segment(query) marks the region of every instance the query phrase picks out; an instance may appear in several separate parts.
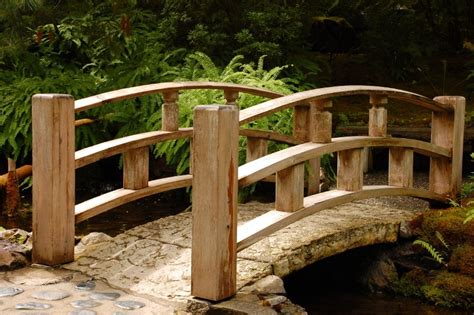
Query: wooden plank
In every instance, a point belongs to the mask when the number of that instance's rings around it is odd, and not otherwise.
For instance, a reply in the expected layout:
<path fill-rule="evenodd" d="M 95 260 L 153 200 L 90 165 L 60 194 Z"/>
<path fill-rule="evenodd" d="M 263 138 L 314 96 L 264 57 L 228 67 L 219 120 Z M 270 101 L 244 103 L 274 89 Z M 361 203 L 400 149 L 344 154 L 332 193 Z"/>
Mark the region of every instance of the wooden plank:
<path fill-rule="evenodd" d="M 162 131 L 177 131 L 179 128 L 179 108 L 177 103 L 178 95 L 178 91 L 167 91 L 163 93 L 163 98 L 164 102 L 162 105 Z"/>
<path fill-rule="evenodd" d="M 276 173 L 276 188 L 275 206 L 276 210 L 282 211 L 293 212 L 303 207 L 304 189 L 304 163 L 292 166 L 286 169 L 281 170 Z"/>
<path fill-rule="evenodd" d="M 239 135 L 247 137 L 263 139 L 294 145 L 302 143 L 306 141 L 301 141 L 292 136 L 285 135 L 281 134 L 271 131 L 265 130 L 251 129 L 247 129 L 241 128 L 239 131 Z"/>
<path fill-rule="evenodd" d="M 465 97 L 449 96 L 441 96 L 434 99 L 444 104 L 450 106 L 454 109 L 454 113 L 433 113 L 432 118 L 432 125 L 431 142 L 444 148 L 452 149 L 452 156 L 451 160 L 439 158 L 431 158 L 430 169 L 430 191 L 441 194 L 446 194 L 449 198 L 456 199 L 460 189 L 462 177 L 462 152 L 464 131 Z"/>
<path fill-rule="evenodd" d="M 33 165 L 34 180 L 33 185 L 33 252 L 32 259 L 34 263 L 53 265 L 69 262 L 74 259 L 74 239 L 75 229 L 74 224 L 75 182 L 74 159 L 75 142 L 74 137 L 74 100 L 70 95 L 50 94 L 38 94 L 33 96 L 32 105 Z"/>
<path fill-rule="evenodd" d="M 149 196 L 163 192 L 183 188 L 190 187 L 192 184 L 192 175 L 181 175 L 172 177 L 158 179 L 149 181 L 147 187 L 138 190 L 124 189 L 125 188 L 118 189 L 88 200 L 76 205 L 75 208 L 75 222 L 78 223 L 114 208 L 127 203 Z"/>
<path fill-rule="evenodd" d="M 100 143 L 75 152 L 75 167 L 76 169 L 108 157 L 142 147 L 148 146 L 160 142 L 184 138 L 190 138 L 192 135 L 192 128 L 183 128 L 178 131 L 155 131 L 138 134 Z"/>
<path fill-rule="evenodd" d="M 376 186 L 364 186 L 362 190 L 352 192 L 339 190 L 333 190 L 309 196 L 304 198 L 304 208 L 295 212 L 286 212 L 274 210 L 268 212 L 246 223 L 238 227 L 237 248 L 238 252 L 248 247 L 275 232 L 286 227 L 295 222 L 324 209 L 354 201 L 385 196 L 407 196 L 430 200 L 445 201 L 445 197 L 425 190 L 410 188 L 378 185 Z"/>
<path fill-rule="evenodd" d="M 362 149 L 354 149 L 350 150 L 346 150 L 338 152 L 337 169 L 337 189 L 341 190 L 354 191 L 361 190 L 363 185 L 363 176 L 362 153 Z"/>
<path fill-rule="evenodd" d="M 265 102 L 259 104 L 240 111 L 240 124 L 242 125 L 285 109 L 314 100 L 327 99 L 343 96 L 354 95 L 383 95 L 389 98 L 397 99 L 435 111 L 446 112 L 453 111 L 452 107 L 438 102 L 417 94 L 401 90 L 389 88 L 373 86 L 339 86 L 315 89 L 307 91 L 296 93 Z"/>
<path fill-rule="evenodd" d="M 248 137 L 247 139 L 246 154 L 246 161 L 249 162 L 257 159 L 266 155 L 268 150 L 268 145 L 267 140 L 264 139 Z"/>
<path fill-rule="evenodd" d="M 149 147 L 142 147 L 140 148 L 131 150 L 124 153 L 123 180 L 123 187 L 126 189 L 130 189 L 135 190 L 147 187 L 149 178 Z"/>
<path fill-rule="evenodd" d="M 399 147 L 394 147 L 389 149 L 389 166 L 388 183 L 392 186 L 409 187 L 413 187 L 413 161 L 414 157 L 413 150 Z"/>
<path fill-rule="evenodd" d="M 227 106 L 210 105 L 197 107 L 194 111 L 194 123 L 193 186 L 192 199 L 193 209 L 191 294 L 197 297 L 215 301 L 227 298 L 236 293 L 236 267 L 237 195 L 238 137 L 238 109 L 234 106 Z"/>
<path fill-rule="evenodd" d="M 413 139 L 395 138 L 388 138 L 361 136 L 356 136 L 352 137 L 347 137 L 333 138 L 333 142 L 325 144 L 307 143 L 298 145 L 273 153 L 254 161 L 245 164 L 239 167 L 239 186 L 244 187 L 260 180 L 278 171 L 289 167 L 296 164 L 302 163 L 308 160 L 321 155 L 340 151 L 366 147 L 403 147 L 412 148 L 415 152 L 426 155 L 436 157 L 450 157 L 450 150 L 433 144 Z"/>
<path fill-rule="evenodd" d="M 321 180 L 320 176 L 321 172 L 320 159 L 318 156 L 317 158 L 311 159 L 307 161 L 307 167 L 308 171 L 307 178 L 307 194 L 310 195 L 315 194 L 320 192 L 320 188 Z"/>
<path fill-rule="evenodd" d="M 293 116 L 293 134 L 294 138 L 298 140 L 301 143 L 309 141 L 309 132 L 310 118 L 309 114 L 310 110 L 309 106 L 298 105 L 294 107 Z"/>
<path fill-rule="evenodd" d="M 241 92 L 268 98 L 276 98 L 282 96 L 282 94 L 265 89 L 231 83 L 213 82 L 169 82 L 165 83 L 158 83 L 139 86 L 112 91 L 81 99 L 75 102 L 75 109 L 76 113 L 107 104 L 137 97 L 172 91 L 176 91 L 192 89 L 217 89 L 222 90 L 229 89 Z"/>

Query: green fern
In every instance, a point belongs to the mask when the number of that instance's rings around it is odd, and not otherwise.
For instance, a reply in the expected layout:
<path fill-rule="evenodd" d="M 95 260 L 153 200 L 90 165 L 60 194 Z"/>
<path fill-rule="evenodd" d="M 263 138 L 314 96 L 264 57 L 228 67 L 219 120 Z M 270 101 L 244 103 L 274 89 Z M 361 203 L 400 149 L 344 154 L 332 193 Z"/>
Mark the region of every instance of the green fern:
<path fill-rule="evenodd" d="M 414 245 L 419 245 L 426 249 L 428 251 L 435 261 L 436 261 L 440 264 L 446 265 L 445 264 L 444 259 L 441 255 L 432 245 L 425 241 L 421 240 L 418 239 L 413 242 Z"/>
<path fill-rule="evenodd" d="M 446 249 L 449 249 L 449 247 L 441 233 L 438 231 L 436 231 L 435 234 L 436 238 L 441 242 Z"/>
<path fill-rule="evenodd" d="M 466 224 L 471 221 L 474 220 L 474 208 L 472 208 L 467 211 L 466 218 L 463 223 Z"/>

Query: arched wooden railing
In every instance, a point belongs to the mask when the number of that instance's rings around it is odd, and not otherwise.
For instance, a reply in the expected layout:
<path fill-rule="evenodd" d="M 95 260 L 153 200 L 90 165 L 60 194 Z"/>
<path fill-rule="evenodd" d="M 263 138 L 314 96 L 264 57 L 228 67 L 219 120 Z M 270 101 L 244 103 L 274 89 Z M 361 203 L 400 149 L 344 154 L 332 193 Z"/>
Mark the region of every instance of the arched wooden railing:
<path fill-rule="evenodd" d="M 461 97 L 442 96 L 432 100 L 410 92 L 390 88 L 366 86 L 347 86 L 318 89 L 285 96 L 265 90 L 231 84 L 204 82 L 186 82 L 182 83 L 163 83 L 125 89 L 102 94 L 76 101 L 66 95 L 36 95 L 33 99 L 33 164 L 35 177 L 33 188 L 33 260 L 40 263 L 55 264 L 70 261 L 74 258 L 74 224 L 124 203 L 167 190 L 193 185 L 192 292 L 195 296 L 212 300 L 220 300 L 236 293 L 236 252 L 276 231 L 319 210 L 355 200 L 388 195 L 404 195 L 433 200 L 444 201 L 455 196 L 460 187 L 465 100 Z M 162 130 L 116 139 L 74 152 L 74 113 L 108 103 L 160 92 L 165 100 L 162 109 Z M 74 169 L 116 154 L 124 154 L 124 187 L 74 206 Z M 390 97 L 427 108 L 433 112 L 431 143 L 387 136 L 387 112 L 384 106 Z M 192 138 L 192 174 L 148 181 L 148 146 L 155 143 L 182 138 Z M 332 97 L 367 94 L 370 103 L 368 136 L 332 138 L 331 113 Z M 238 188 L 257 182 L 275 173 L 276 191 L 275 209 L 241 226 L 237 234 L 236 216 Z M 193 128 L 179 128 L 177 99 L 181 89 L 223 89 L 228 105 L 198 106 L 195 110 Z M 389 173 L 387 186 L 363 186 L 362 151 L 370 147 L 389 147 Z M 293 108 L 293 135 L 282 135 L 272 131 L 247 129 L 240 126 L 288 108 Z M 319 172 L 320 158 L 324 153 L 338 153 L 337 190 L 319 193 Z M 413 189 L 413 157 L 414 151 L 431 157 L 429 190 Z M 241 111 L 235 106 L 239 91 L 273 99 Z M 239 167 L 237 155 L 239 134 L 247 137 L 247 163 Z M 271 154 L 267 152 L 267 140 L 289 143 L 294 146 Z M 311 171 L 305 176 L 305 162 Z"/>

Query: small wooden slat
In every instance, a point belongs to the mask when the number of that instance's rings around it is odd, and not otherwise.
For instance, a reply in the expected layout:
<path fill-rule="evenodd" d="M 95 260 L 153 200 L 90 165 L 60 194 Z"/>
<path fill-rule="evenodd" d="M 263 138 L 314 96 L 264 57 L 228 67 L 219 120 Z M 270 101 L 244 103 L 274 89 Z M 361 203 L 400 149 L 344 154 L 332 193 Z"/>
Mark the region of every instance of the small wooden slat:
<path fill-rule="evenodd" d="M 363 185 L 363 176 L 362 153 L 362 149 L 352 149 L 338 152 L 337 167 L 337 189 L 341 190 L 354 191 L 361 190 Z"/>
<path fill-rule="evenodd" d="M 155 144 L 155 143 L 183 138 L 190 138 L 192 135 L 192 128 L 184 128 L 177 131 L 155 131 L 138 134 L 100 143 L 75 152 L 75 169 L 79 168 L 97 161 L 114 155 L 119 154 L 135 149 Z"/>
<path fill-rule="evenodd" d="M 147 187 L 148 183 L 149 175 L 149 147 L 143 147 L 141 148 L 135 149 L 125 152 L 123 156 L 124 157 L 123 176 L 123 185 L 124 189 L 129 189 L 136 190 Z"/>
<path fill-rule="evenodd" d="M 310 131 L 309 134 L 309 141 L 316 143 L 327 143 L 331 142 L 332 136 L 332 114 L 325 109 L 332 107 L 332 101 L 327 99 L 323 99 L 321 100 L 315 100 L 310 102 L 310 124 L 308 127 Z"/>
<path fill-rule="evenodd" d="M 162 131 L 177 131 L 179 127 L 179 108 L 177 103 L 178 95 L 178 91 L 167 91 L 163 93 L 163 98 L 164 102 L 162 105 Z"/>
<path fill-rule="evenodd" d="M 293 134 L 294 138 L 301 142 L 301 143 L 309 141 L 309 135 L 310 115 L 309 117 L 310 110 L 309 106 L 298 105 L 294 107 L 293 116 Z"/>
<path fill-rule="evenodd" d="M 444 148 L 452 149 L 452 156 L 451 160 L 439 158 L 432 158 L 430 165 L 430 191 L 441 194 L 445 194 L 450 198 L 455 199 L 460 190 L 462 177 L 462 159 L 464 130 L 465 98 L 456 96 L 441 96 L 435 98 L 436 101 L 451 107 L 455 111 L 451 113 L 433 113 L 432 118 L 432 125 L 431 142 Z"/>
<path fill-rule="evenodd" d="M 74 223 L 75 183 L 74 160 L 74 100 L 70 95 L 48 94 L 33 95 L 32 109 L 33 159 L 33 171 L 34 175 L 33 188 L 33 252 L 32 259 L 34 263 L 54 265 L 70 262 L 74 259 L 75 230 Z"/>
<path fill-rule="evenodd" d="M 274 210 L 268 212 L 263 215 L 245 223 L 238 228 L 237 246 L 237 252 L 246 248 L 268 236 L 303 218 L 325 209 L 354 201 L 385 196 L 409 196 L 428 200 L 445 201 L 445 197 L 426 190 L 410 188 L 380 185 L 374 186 L 364 186 L 362 190 L 353 192 L 338 190 L 333 190 L 309 196 L 304 198 L 304 208 L 295 212 L 286 212 Z"/>
<path fill-rule="evenodd" d="M 418 153 L 434 157 L 450 157 L 450 150 L 433 144 L 417 140 L 400 138 L 388 138 L 361 136 L 356 136 L 352 137 L 347 137 L 333 138 L 333 142 L 325 144 L 307 143 L 298 145 L 273 153 L 254 161 L 248 163 L 239 167 L 239 186 L 244 187 L 260 180 L 278 171 L 289 167 L 296 164 L 302 163 L 317 156 L 340 151 L 366 147 L 402 147 L 411 148 Z"/>
<path fill-rule="evenodd" d="M 366 173 L 373 168 L 373 156 L 371 148 L 365 147 L 362 152 L 363 170 L 364 173 Z"/>
<path fill-rule="evenodd" d="M 194 111 L 194 124 L 193 185 L 192 202 L 193 206 L 191 294 L 197 297 L 215 301 L 227 298 L 236 293 L 236 266 L 237 196 L 238 136 L 238 109 L 234 106 L 209 105 L 196 107 Z"/>
<path fill-rule="evenodd" d="M 354 95 L 383 95 L 389 98 L 397 99 L 435 111 L 446 112 L 454 111 L 452 107 L 411 92 L 396 89 L 374 86 L 339 86 L 315 89 L 297 93 L 277 98 L 245 109 L 240 112 L 240 124 L 242 125 L 285 109 L 308 102 L 312 100 L 329 99 L 335 97 Z"/>
<path fill-rule="evenodd" d="M 295 137 L 281 134 L 271 131 L 266 130 L 250 129 L 240 129 L 239 131 L 239 135 L 242 136 L 253 138 L 257 138 L 275 141 L 292 145 L 295 145 L 300 144 L 306 142 L 296 139 Z"/>
<path fill-rule="evenodd" d="M 298 164 L 289 168 L 276 172 L 276 188 L 275 206 L 276 210 L 282 211 L 293 212 L 303 207 L 304 189 L 304 164 Z"/>
<path fill-rule="evenodd" d="M 226 100 L 226 105 L 230 105 L 237 106 L 237 104 L 236 100 L 237 100 L 239 96 L 239 92 L 235 90 L 229 89 L 224 89 L 224 96 Z"/>
<path fill-rule="evenodd" d="M 176 91 L 192 89 L 218 89 L 223 90 L 228 89 L 250 94 L 264 97 L 272 99 L 282 96 L 282 94 L 265 89 L 258 88 L 230 83 L 214 82 L 168 82 L 166 83 L 161 83 L 145 85 L 128 88 L 112 91 L 81 99 L 75 102 L 75 109 L 76 113 L 89 109 L 111 103 L 118 102 L 124 100 L 143 96 L 171 91 Z"/>
<path fill-rule="evenodd" d="M 307 163 L 308 172 L 307 183 L 307 194 L 310 195 L 315 194 L 320 192 L 320 186 L 321 180 L 320 176 L 321 170 L 320 159 L 319 157 L 317 158 L 308 160 Z"/>
<path fill-rule="evenodd" d="M 246 155 L 246 161 L 249 162 L 257 159 L 266 155 L 268 150 L 268 145 L 267 140 L 263 139 L 255 138 L 249 137 L 251 138 L 247 138 Z"/>
<path fill-rule="evenodd" d="M 407 149 L 399 147 L 394 147 L 389 149 L 389 168 L 388 183 L 392 186 L 409 187 L 409 188 L 413 186 L 413 164 L 414 154 L 412 149 Z"/>
<path fill-rule="evenodd" d="M 125 188 L 118 189 L 88 200 L 76 205 L 75 208 L 75 222 L 78 223 L 119 206 L 142 198 L 166 191 L 188 187 L 192 185 L 192 175 L 182 175 L 149 181 L 147 187 L 138 190 L 124 189 Z"/>

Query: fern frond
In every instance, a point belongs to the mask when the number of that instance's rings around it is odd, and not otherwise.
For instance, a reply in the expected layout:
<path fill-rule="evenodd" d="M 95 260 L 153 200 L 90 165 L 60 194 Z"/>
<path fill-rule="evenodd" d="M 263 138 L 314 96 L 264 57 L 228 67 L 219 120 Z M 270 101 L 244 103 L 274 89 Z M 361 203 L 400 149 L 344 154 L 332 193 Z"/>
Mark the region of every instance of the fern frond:
<path fill-rule="evenodd" d="M 429 243 L 422 240 L 416 240 L 412 243 L 415 245 L 419 245 L 426 249 L 430 254 L 433 258 L 433 259 L 439 263 L 444 265 L 444 259 L 438 251 L 430 244 Z"/>
<path fill-rule="evenodd" d="M 440 242 L 445 246 L 445 248 L 449 249 L 449 247 L 441 233 L 438 230 L 437 232 L 436 230 L 435 235 Z"/>
<path fill-rule="evenodd" d="M 463 223 L 466 224 L 472 220 L 474 220 L 474 208 L 473 208 L 469 210 L 468 210 L 466 219 L 465 219 Z"/>

